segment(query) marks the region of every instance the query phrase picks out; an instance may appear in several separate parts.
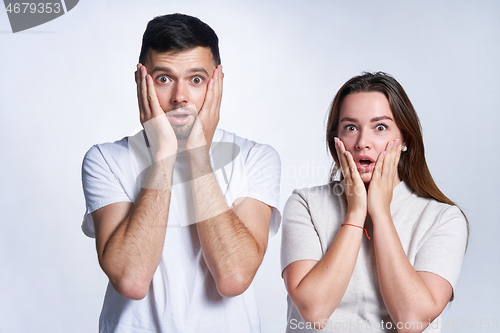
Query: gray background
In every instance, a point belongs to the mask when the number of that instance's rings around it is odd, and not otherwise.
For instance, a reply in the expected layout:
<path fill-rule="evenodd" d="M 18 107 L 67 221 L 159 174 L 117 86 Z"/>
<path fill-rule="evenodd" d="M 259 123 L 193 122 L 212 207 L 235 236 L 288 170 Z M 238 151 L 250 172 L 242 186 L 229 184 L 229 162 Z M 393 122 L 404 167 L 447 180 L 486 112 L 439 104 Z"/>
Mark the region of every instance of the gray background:
<path fill-rule="evenodd" d="M 257 141 L 272 144 L 280 154 L 283 166 L 281 208 L 294 188 L 326 183 L 331 160 L 326 153 L 324 129 L 325 114 L 336 91 L 348 78 L 367 70 L 383 70 L 392 74 L 402 83 L 415 106 L 422 122 L 428 163 L 439 187 L 465 211 L 470 221 L 471 236 L 456 299 L 444 312 L 452 332 L 467 331 L 469 320 L 473 320 L 475 328 L 500 317 L 498 276 L 500 272 L 499 174 L 500 40 L 500 1 L 473 0 L 467 1 L 244 1 L 108 1 L 84 0 L 62 17 L 22 33 L 12 34 L 5 11 L 0 9 L 0 138 L 2 159 L 0 165 L 0 332 L 95 332 L 107 281 L 98 265 L 93 240 L 84 236 L 80 229 L 84 206 L 80 177 L 81 162 L 86 151 L 95 143 L 116 140 L 132 132 L 139 124 L 133 75 L 146 22 L 156 15 L 181 12 L 197 16 L 213 27 L 219 36 L 225 75 L 221 127 Z M 255 281 L 263 332 L 282 332 L 286 324 L 286 294 L 280 274 L 279 262 L 280 234 L 271 239 L 266 257 Z"/>

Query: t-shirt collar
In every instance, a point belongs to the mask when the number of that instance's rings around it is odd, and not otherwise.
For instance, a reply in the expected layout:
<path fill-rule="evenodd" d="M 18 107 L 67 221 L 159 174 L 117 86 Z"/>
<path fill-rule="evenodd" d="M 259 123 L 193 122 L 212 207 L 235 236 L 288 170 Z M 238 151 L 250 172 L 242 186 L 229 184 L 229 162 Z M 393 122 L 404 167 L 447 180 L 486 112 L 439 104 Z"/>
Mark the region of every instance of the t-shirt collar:
<path fill-rule="evenodd" d="M 403 181 L 401 181 L 394 189 L 393 193 L 393 197 L 391 203 L 391 205 L 393 205 L 403 201 L 408 198 L 413 194 L 413 192 L 409 186 Z"/>

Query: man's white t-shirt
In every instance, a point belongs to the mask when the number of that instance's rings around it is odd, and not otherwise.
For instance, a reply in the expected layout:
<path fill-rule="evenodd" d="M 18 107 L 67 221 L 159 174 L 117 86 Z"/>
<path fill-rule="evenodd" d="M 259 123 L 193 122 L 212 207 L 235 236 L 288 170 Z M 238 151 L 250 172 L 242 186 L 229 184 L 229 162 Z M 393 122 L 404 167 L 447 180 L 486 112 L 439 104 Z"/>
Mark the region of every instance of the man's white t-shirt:
<path fill-rule="evenodd" d="M 100 319 L 100 332 L 211 332 L 215 333 L 260 332 L 260 325 L 254 292 L 251 285 L 242 295 L 231 298 L 223 298 L 218 292 L 213 278 L 204 261 L 197 231 L 192 196 L 189 167 L 185 153 L 178 152 L 175 165 L 167 231 L 161 260 L 155 273 L 148 293 L 144 299 L 137 301 L 127 299 L 119 295 L 109 282 Z M 276 233 L 280 225 L 279 199 L 281 166 L 278 154 L 272 147 L 241 138 L 232 133 L 217 129 L 210 150 L 212 166 L 222 192 L 229 207 L 237 198 L 248 197 L 253 198 L 273 207 L 270 228 L 270 237 Z M 151 163 L 151 153 L 146 145 L 143 130 L 135 135 L 112 143 L 95 145 L 87 153 L 83 162 L 82 179 L 87 208 L 82 225 L 83 232 L 90 237 L 96 237 L 91 212 L 110 204 L 125 201 L 134 203 L 140 191 L 140 176 Z"/>

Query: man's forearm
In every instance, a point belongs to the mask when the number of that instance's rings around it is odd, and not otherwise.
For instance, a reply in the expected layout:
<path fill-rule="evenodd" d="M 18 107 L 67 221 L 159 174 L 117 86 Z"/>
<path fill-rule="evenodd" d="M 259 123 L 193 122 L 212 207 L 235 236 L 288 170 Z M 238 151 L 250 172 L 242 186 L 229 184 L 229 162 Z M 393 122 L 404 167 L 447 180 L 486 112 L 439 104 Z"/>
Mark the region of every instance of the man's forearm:
<path fill-rule="evenodd" d="M 256 272 L 262 261 L 266 248 L 265 244 L 260 244 L 257 239 L 234 212 L 228 206 L 223 196 L 211 167 L 207 149 L 200 147 L 188 153 L 192 177 L 192 184 L 194 201 L 198 223 L 197 228 L 205 261 L 215 280 L 219 291 L 221 295 L 229 297 L 238 295 L 248 288 Z"/>
<path fill-rule="evenodd" d="M 149 167 L 151 169 L 135 204 L 127 216 L 111 235 L 99 255 L 100 262 L 103 269 L 108 276 L 112 284 L 119 293 L 128 298 L 137 299 L 143 298 L 147 294 L 151 280 L 160 260 L 164 244 L 168 218 L 173 168 L 173 160 L 165 159 Z"/>

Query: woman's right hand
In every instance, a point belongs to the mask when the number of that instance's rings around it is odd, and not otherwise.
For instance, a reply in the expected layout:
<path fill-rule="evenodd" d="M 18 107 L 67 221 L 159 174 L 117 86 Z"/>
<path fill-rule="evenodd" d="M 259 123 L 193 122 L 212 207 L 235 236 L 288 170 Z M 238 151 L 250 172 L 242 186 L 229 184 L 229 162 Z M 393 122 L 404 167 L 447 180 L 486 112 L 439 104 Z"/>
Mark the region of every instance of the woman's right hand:
<path fill-rule="evenodd" d="M 353 215 L 357 217 L 356 221 L 363 221 L 364 224 L 367 212 L 367 193 L 365 185 L 361 178 L 357 169 L 356 164 L 350 152 L 346 151 L 344 144 L 339 138 L 334 138 L 335 142 L 337 154 L 344 179 L 344 187 L 348 205 L 347 212 L 347 216 Z"/>

